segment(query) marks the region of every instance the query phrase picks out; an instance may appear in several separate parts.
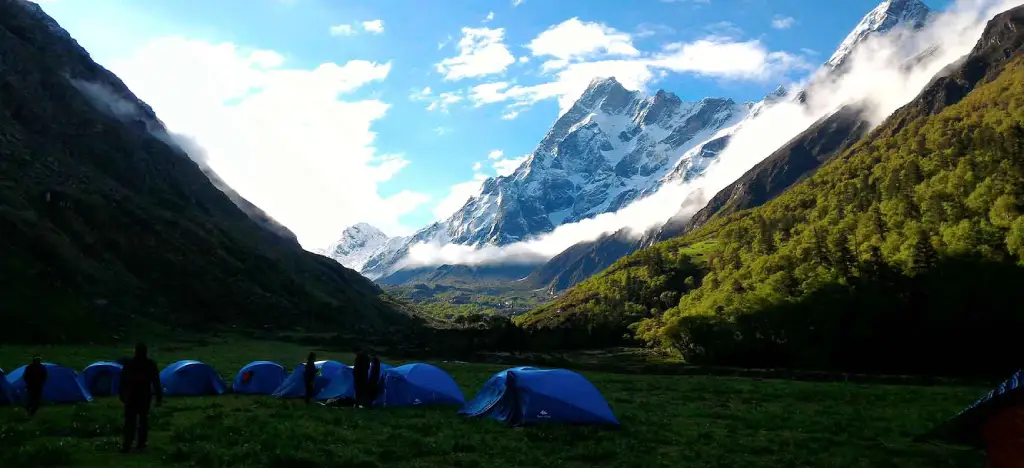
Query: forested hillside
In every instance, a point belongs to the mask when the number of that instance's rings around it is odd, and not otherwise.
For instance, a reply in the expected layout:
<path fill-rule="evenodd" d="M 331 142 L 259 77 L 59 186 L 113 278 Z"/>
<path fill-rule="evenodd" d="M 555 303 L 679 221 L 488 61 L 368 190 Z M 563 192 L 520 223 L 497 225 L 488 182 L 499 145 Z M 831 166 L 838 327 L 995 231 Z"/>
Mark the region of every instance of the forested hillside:
<path fill-rule="evenodd" d="M 886 371 L 960 372 L 1011 369 L 1024 355 L 1016 344 L 1024 323 L 1024 282 L 1024 58 L 1024 6 L 993 18 L 975 50 L 946 76 L 936 79 L 915 99 L 869 135 L 807 179 L 764 206 L 713 220 L 701 229 L 622 259 L 608 271 L 577 286 L 558 300 L 519 319 L 530 327 L 561 327 L 599 339 L 617 335 L 629 324 L 637 340 L 677 351 L 691 362 L 752 366 L 788 366 Z"/>

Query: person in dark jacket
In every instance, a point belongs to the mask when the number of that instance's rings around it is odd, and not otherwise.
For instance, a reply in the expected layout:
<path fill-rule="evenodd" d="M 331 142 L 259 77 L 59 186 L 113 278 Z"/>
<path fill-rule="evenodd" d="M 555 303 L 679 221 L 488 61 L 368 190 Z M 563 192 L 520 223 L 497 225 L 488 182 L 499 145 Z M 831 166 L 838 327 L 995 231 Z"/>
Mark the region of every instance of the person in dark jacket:
<path fill-rule="evenodd" d="M 373 402 L 375 401 L 379 391 L 380 375 L 381 371 L 380 366 L 380 361 L 376 354 L 372 353 L 369 369 L 369 374 L 367 384 L 366 400 L 365 405 L 368 407 L 372 406 Z"/>
<path fill-rule="evenodd" d="M 358 407 L 365 407 L 365 403 L 370 360 L 369 356 L 359 348 L 357 352 L 354 365 L 354 380 L 355 402 Z"/>
<path fill-rule="evenodd" d="M 306 404 L 310 403 L 314 396 L 314 386 L 316 377 L 318 373 L 318 370 L 315 364 L 316 357 L 314 352 L 310 352 L 307 357 L 307 360 L 304 367 L 303 374 L 305 389 L 305 400 Z"/>
<path fill-rule="evenodd" d="M 130 451 L 137 430 L 138 436 L 138 448 L 143 450 L 146 446 L 148 439 L 148 419 L 152 400 L 155 393 L 157 407 L 162 404 L 163 391 L 158 368 L 155 362 L 147 356 L 147 345 L 140 343 L 136 345 L 134 357 L 124 364 L 120 376 L 118 396 L 124 407 L 124 420 L 122 453 Z"/>
<path fill-rule="evenodd" d="M 48 375 L 48 371 L 42 361 L 41 357 L 35 356 L 30 364 L 25 369 L 23 376 L 27 392 L 27 401 L 26 410 L 30 416 L 35 415 L 41 405 L 43 392 Z"/>

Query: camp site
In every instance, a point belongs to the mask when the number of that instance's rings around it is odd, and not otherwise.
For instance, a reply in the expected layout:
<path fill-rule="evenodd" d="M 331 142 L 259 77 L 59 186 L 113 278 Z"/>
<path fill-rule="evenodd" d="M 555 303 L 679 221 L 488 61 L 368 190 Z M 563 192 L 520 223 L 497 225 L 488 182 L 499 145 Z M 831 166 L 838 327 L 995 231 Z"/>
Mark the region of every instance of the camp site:
<path fill-rule="evenodd" d="M 6 404 L 0 407 L 0 465 L 9 466 L 576 466 L 820 466 L 984 467 L 986 439 L 994 429 L 1008 442 L 1021 435 L 1020 408 L 1003 401 L 992 407 L 983 402 L 1013 394 L 1018 381 L 961 384 L 818 381 L 741 376 L 687 375 L 655 375 L 449 361 L 422 362 L 381 359 L 383 390 L 371 410 L 333 403 L 352 394 L 351 350 L 318 349 L 317 402 L 303 404 L 301 384 L 294 376 L 309 348 L 293 343 L 223 337 L 152 346 L 150 354 L 160 365 L 165 397 L 162 407 L 152 409 L 149 448 L 144 452 L 120 454 L 121 405 L 110 392 L 116 386 L 118 359 L 131 354 L 131 347 L 0 346 L 0 366 L 11 371 L 4 379 Z M 42 354 L 51 370 L 40 412 L 30 419 L 18 405 L 17 365 L 35 354 Z M 978 401 L 984 414 L 967 409 Z"/>

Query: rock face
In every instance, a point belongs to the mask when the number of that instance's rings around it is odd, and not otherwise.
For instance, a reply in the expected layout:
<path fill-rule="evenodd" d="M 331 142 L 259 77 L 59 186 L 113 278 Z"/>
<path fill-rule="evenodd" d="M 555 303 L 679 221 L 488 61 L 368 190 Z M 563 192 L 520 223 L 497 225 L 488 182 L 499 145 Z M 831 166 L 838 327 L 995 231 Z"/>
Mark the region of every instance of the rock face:
<path fill-rule="evenodd" d="M 366 223 L 358 223 L 345 229 L 340 239 L 324 250 L 322 254 L 334 259 L 346 267 L 359 271 L 371 256 L 387 244 L 390 239 L 387 235 L 375 227 Z"/>
<path fill-rule="evenodd" d="M 269 326 L 281 330 L 313 326 L 335 330 L 384 327 L 410 322 L 407 314 L 380 299 L 381 291 L 371 282 L 331 260 L 302 250 L 292 235 L 221 182 L 186 141 L 166 130 L 149 106 L 137 99 L 117 77 L 91 60 L 87 52 L 35 4 L 21 0 L 0 0 L 0 240 L 0 281 L 6 292 L 0 296 L 0 325 L 20 332 L 6 338 L 30 342 L 102 339 L 140 322 L 208 328 L 222 326 Z"/>
<path fill-rule="evenodd" d="M 480 192 L 448 219 L 428 226 L 407 239 L 403 248 L 373 253 L 361 271 L 370 278 L 382 278 L 398 269 L 410 246 L 420 242 L 444 244 L 481 245 L 505 245 L 550 232 L 558 226 L 618 210 L 637 198 L 654 192 L 666 181 L 691 179 L 704 171 L 728 141 L 719 135 L 738 125 L 762 104 L 738 104 L 729 99 L 709 98 L 685 103 L 672 93 L 660 91 L 650 96 L 625 89 L 614 77 L 594 80 L 573 106 L 558 120 L 523 164 L 507 177 L 490 178 L 483 183 Z"/>
<path fill-rule="evenodd" d="M 655 192 L 666 182 L 688 181 L 702 174 L 728 145 L 733 134 L 766 109 L 782 101 L 807 103 L 807 91 L 778 88 L 759 102 L 739 104 L 727 99 L 709 98 L 686 104 L 673 94 L 661 90 L 651 96 L 625 89 L 613 78 L 595 79 L 571 109 L 561 116 L 527 160 L 510 176 L 486 180 L 479 194 L 447 220 L 430 225 L 412 236 L 402 248 L 374 254 L 361 271 L 370 278 L 382 278 L 401 268 L 410 246 L 420 242 L 444 244 L 505 245 L 552 231 L 559 225 L 618 210 L 636 199 Z M 873 37 L 896 31 L 916 31 L 926 24 L 932 11 L 918 0 L 886 0 L 869 13 L 856 26 L 825 65 L 816 79 L 828 80 L 842 73 L 857 48 Z M 638 244 L 622 233 L 611 233 L 588 243 L 590 250 L 575 245 L 564 253 L 574 261 L 558 256 L 533 278 L 549 278 L 560 287 L 583 279 L 651 240 L 661 237 L 655 231 Z M 817 141 L 804 141 L 804 162 L 817 161 L 846 147 L 866 130 L 843 114 L 816 131 Z M 807 165 L 802 162 L 794 167 L 790 167 L 784 178 L 773 177 L 769 191 L 762 196 L 751 195 L 750 203 L 758 203 L 799 178 L 795 171 Z M 577 265 L 565 274 L 554 274 L 555 265 Z M 668 227 L 662 235 L 679 231 L 678 227 Z M 602 246 L 608 251 L 602 253 L 594 252 Z"/>
<path fill-rule="evenodd" d="M 887 33 L 899 27 L 911 31 L 920 29 L 926 24 L 933 12 L 921 0 L 886 0 L 866 15 L 848 35 L 835 52 L 825 64 L 826 69 L 833 70 L 841 70 L 852 56 L 855 49 L 871 37 Z"/>

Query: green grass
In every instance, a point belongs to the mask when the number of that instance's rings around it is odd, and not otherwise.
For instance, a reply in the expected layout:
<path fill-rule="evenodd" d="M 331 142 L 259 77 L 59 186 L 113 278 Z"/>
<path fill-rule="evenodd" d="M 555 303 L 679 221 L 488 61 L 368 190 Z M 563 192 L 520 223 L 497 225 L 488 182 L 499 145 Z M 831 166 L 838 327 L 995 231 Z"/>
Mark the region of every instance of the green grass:
<path fill-rule="evenodd" d="M 611 466 L 788 467 L 982 467 L 982 455 L 977 451 L 912 443 L 910 438 L 960 410 L 988 389 L 967 387 L 912 387 L 685 376 L 637 376 L 584 372 L 606 397 L 623 426 L 618 431 L 588 427 L 507 428 L 493 420 L 468 420 L 457 416 L 453 407 L 368 410 L 332 408 L 267 397 L 226 396 L 191 398 L 167 398 L 163 407 L 154 409 L 150 448 L 146 453 L 118 454 L 121 411 L 115 399 L 101 398 L 89 404 L 44 406 L 35 419 L 28 419 L 20 408 L 0 407 L 0 466 L 291 466 L 547 466 L 570 467 Z M 308 350 L 293 343 L 210 341 L 153 347 L 152 354 L 162 366 L 181 358 L 196 358 L 212 364 L 228 379 L 242 365 L 254 359 L 271 359 L 292 367 Z M 36 348 L 0 346 L 0 364 L 9 371 L 38 352 L 47 360 L 78 368 L 95 360 L 117 358 L 130 350 L 95 347 Z M 437 362 L 454 376 L 469 399 L 498 366 Z M 318 350 L 318 358 L 351 362 L 351 355 Z"/>

